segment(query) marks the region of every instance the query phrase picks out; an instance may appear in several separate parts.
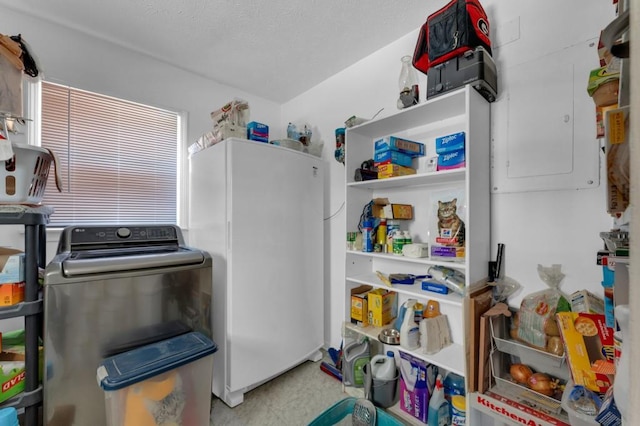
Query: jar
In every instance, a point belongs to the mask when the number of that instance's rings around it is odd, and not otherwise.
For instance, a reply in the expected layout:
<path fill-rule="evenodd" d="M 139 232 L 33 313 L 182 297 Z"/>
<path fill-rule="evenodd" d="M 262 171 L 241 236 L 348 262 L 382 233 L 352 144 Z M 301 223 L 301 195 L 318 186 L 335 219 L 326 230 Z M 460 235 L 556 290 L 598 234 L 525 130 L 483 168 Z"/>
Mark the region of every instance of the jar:
<path fill-rule="evenodd" d="M 417 74 L 411 63 L 412 56 L 406 55 L 401 58 L 402 66 L 398 82 L 400 95 L 397 104 L 398 109 L 406 108 L 415 105 L 419 103 L 419 90 Z"/>

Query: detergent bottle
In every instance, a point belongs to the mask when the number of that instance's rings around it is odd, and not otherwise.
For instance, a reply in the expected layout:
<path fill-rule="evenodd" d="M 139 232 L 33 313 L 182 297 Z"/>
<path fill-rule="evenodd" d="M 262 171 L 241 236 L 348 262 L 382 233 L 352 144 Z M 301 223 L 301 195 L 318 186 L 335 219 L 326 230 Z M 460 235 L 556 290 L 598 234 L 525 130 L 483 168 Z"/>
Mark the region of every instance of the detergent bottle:
<path fill-rule="evenodd" d="M 396 374 L 396 367 L 394 355 L 394 351 L 387 351 L 386 355 L 377 355 L 371 358 L 371 368 L 372 374 L 375 379 L 387 380 L 391 380 L 395 378 Z"/>
<path fill-rule="evenodd" d="M 407 307 L 400 330 L 400 346 L 408 350 L 413 350 L 419 348 L 419 335 L 420 337 L 419 327 L 414 318 L 414 306 L 416 302 L 414 299 L 407 302 Z"/>
<path fill-rule="evenodd" d="M 444 396 L 444 391 L 442 381 L 442 376 L 438 374 L 432 395 L 429 400 L 428 409 L 428 417 L 427 422 L 428 426 L 438 426 L 449 425 L 450 423 L 449 403 Z"/>
<path fill-rule="evenodd" d="M 399 331 L 400 331 L 407 308 L 407 306 L 411 303 L 415 303 L 418 301 L 414 299 L 409 299 L 401 305 L 398 311 L 398 314 L 394 324 L 394 328 Z M 414 316 L 415 314 L 415 309 L 414 311 Z"/>
<path fill-rule="evenodd" d="M 370 361 L 369 344 L 368 340 L 365 339 L 361 341 L 357 340 L 346 345 L 343 354 L 343 383 L 348 386 L 360 387 L 364 387 L 364 376 L 363 367 Z"/>

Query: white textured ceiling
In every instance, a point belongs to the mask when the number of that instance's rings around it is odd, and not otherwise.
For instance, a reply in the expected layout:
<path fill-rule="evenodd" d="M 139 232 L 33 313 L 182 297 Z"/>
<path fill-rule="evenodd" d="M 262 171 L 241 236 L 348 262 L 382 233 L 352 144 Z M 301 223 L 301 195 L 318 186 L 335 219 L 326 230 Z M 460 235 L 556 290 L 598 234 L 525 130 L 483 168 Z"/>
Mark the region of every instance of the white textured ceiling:
<path fill-rule="evenodd" d="M 215 0 L 0 0 L 0 4 L 110 41 L 219 82 L 277 102 L 284 102 L 300 94 L 380 48 L 418 28 L 430 12 L 447 1 L 409 0 L 398 1 L 388 0 L 318 0 L 296 1 L 275 0 L 261 1 Z"/>

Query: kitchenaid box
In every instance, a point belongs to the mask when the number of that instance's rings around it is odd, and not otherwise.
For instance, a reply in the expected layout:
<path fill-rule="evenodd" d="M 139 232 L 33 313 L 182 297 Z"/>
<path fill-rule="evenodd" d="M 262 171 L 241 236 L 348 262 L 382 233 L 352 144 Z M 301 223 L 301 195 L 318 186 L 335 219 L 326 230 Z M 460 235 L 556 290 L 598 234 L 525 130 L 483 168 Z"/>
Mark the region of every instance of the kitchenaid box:
<path fill-rule="evenodd" d="M 427 421 L 429 394 L 427 383 L 427 362 L 411 355 L 400 350 L 400 394 L 399 403 L 402 410 L 426 424 Z"/>

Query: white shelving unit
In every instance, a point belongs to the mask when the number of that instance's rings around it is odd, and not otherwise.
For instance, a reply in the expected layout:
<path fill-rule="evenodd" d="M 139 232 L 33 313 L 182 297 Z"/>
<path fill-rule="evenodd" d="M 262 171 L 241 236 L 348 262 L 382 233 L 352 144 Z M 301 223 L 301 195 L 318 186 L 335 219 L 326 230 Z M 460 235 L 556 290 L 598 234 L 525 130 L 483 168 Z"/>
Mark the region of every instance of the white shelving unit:
<path fill-rule="evenodd" d="M 357 231 L 363 207 L 374 198 L 388 198 L 391 203 L 413 205 L 413 220 L 401 220 L 401 229 L 410 231 L 414 242 L 429 242 L 431 215 L 437 214 L 432 207 L 431 193 L 447 190 L 463 191 L 465 200 L 466 256 L 464 262 L 449 262 L 426 258 L 417 259 L 383 253 L 346 252 L 345 301 L 345 329 L 366 335 L 373 340 L 377 340 L 381 327 L 360 327 L 350 323 L 350 290 L 364 284 L 377 288 L 389 288 L 377 277 L 376 272 L 425 275 L 430 265 L 443 265 L 465 273 L 467 287 L 486 277 L 490 251 L 490 104 L 471 87 L 466 87 L 383 118 L 373 120 L 347 130 L 346 147 L 346 231 Z M 454 293 L 444 295 L 422 290 L 420 282 L 411 285 L 394 284 L 392 289 L 397 292 L 399 305 L 411 297 L 425 304 L 429 300 L 438 300 L 442 314 L 447 315 L 452 335 L 453 344 L 437 353 L 429 355 L 419 350 L 405 351 L 444 370 L 467 377 L 468 366 L 470 349 L 467 345 L 467 298 Z M 426 155 L 413 160 L 413 166 L 418 172 L 414 175 L 359 182 L 354 181 L 354 172 L 363 162 L 373 157 L 375 141 L 387 136 L 395 136 L 425 143 Z M 466 167 L 447 171 L 426 172 L 428 158 L 435 155 L 435 138 L 462 131 L 465 132 L 466 145 L 465 149 Z M 405 350 L 398 346 L 386 346 L 385 350 Z"/>

